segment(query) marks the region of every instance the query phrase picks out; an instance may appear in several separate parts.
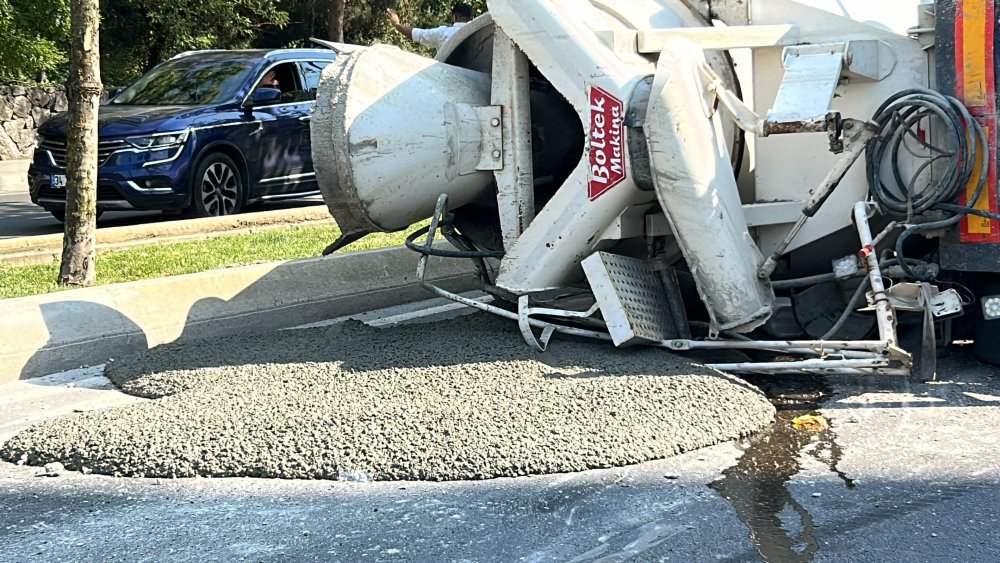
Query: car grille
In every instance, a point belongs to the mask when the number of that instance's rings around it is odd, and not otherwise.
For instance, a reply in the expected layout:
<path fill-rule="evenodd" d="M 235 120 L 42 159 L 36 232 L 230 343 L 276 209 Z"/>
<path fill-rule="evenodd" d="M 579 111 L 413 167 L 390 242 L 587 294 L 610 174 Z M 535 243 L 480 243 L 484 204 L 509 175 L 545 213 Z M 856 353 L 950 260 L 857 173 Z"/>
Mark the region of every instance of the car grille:
<path fill-rule="evenodd" d="M 124 199 L 121 193 L 111 184 L 99 184 L 97 191 L 97 201 L 119 201 Z M 42 199 L 53 200 L 65 200 L 66 196 L 66 190 L 62 188 L 52 188 L 46 185 L 40 188 L 38 192 L 38 197 Z"/>
<path fill-rule="evenodd" d="M 57 138 L 48 137 L 44 137 L 40 145 L 41 149 L 47 151 L 51 155 L 54 162 L 57 166 L 65 168 L 67 157 L 67 149 L 66 140 Z M 123 139 L 122 139 L 99 141 L 98 146 L 98 166 L 104 165 L 113 152 L 130 147 Z"/>

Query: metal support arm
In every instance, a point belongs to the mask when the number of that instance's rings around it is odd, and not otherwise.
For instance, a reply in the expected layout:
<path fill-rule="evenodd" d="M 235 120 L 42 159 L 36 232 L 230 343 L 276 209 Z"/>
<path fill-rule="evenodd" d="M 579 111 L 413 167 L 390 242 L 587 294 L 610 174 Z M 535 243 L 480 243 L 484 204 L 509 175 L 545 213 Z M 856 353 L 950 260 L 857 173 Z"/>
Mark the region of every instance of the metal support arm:
<path fill-rule="evenodd" d="M 763 279 L 769 278 L 776 268 L 778 260 L 804 226 L 807 221 L 816 214 L 863 152 L 869 140 L 876 134 L 877 130 L 874 124 L 852 119 L 843 120 L 842 128 L 845 134 L 850 136 L 844 141 L 845 150 L 820 184 L 812 193 L 802 210 L 802 214 L 796 223 L 774 251 L 764 262 L 757 275 Z"/>

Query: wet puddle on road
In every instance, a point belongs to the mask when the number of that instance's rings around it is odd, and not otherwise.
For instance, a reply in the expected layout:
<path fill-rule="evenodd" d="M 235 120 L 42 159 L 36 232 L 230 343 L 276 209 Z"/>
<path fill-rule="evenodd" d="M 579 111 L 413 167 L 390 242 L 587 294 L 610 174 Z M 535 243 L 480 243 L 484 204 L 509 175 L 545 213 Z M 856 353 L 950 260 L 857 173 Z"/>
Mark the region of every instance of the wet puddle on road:
<path fill-rule="evenodd" d="M 811 562 L 819 549 L 812 516 L 793 495 L 788 485 L 791 479 L 802 470 L 801 456 L 810 456 L 824 465 L 841 479 L 846 488 L 854 490 L 855 484 L 837 468 L 842 452 L 830 427 L 818 432 L 793 427 L 793 419 L 803 415 L 816 415 L 820 404 L 834 393 L 821 378 L 804 376 L 788 377 L 767 376 L 759 378 L 746 377 L 748 381 L 762 389 L 777 409 L 775 423 L 751 437 L 749 443 L 738 463 L 724 471 L 722 478 L 708 485 L 732 505 L 737 515 L 749 530 L 749 537 L 763 560 L 769 563 Z"/>

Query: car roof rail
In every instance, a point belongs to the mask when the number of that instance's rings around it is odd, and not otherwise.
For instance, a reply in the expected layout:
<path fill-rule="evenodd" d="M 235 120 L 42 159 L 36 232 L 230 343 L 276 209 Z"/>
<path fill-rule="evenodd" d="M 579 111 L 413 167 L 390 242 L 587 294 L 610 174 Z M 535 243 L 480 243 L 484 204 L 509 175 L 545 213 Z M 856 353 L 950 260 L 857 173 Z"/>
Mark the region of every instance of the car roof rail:
<path fill-rule="evenodd" d="M 326 48 L 327 49 L 318 49 L 323 51 L 332 50 L 338 54 L 347 53 L 363 48 L 363 46 L 332 41 L 311 37 L 310 38 L 311 42 Z"/>
<path fill-rule="evenodd" d="M 205 49 L 203 50 L 190 50 L 179 53 L 173 56 L 170 60 L 176 59 L 188 56 L 194 54 L 198 53 L 213 52 L 223 52 L 227 50 L 223 49 Z"/>
<path fill-rule="evenodd" d="M 330 49 L 314 48 L 285 48 L 281 49 L 276 49 L 268 51 L 265 55 L 265 57 L 270 57 L 285 54 L 296 54 L 319 53 L 329 53 Z"/>

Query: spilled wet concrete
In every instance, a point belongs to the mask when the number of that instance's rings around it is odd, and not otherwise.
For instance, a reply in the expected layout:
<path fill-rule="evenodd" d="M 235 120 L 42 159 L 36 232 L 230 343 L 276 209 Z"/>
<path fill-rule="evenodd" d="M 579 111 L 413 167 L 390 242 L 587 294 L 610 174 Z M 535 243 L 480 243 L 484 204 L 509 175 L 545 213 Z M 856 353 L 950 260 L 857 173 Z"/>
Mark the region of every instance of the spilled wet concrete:
<path fill-rule="evenodd" d="M 157 399 L 136 405 L 52 420 L 23 431 L 0 448 L 0 458 L 36 466 L 58 461 L 70 469 L 120 476 L 173 477 L 251 477 L 354 480 L 437 480 L 480 479 L 578 471 L 640 463 L 746 436 L 771 422 L 774 410 L 759 390 L 738 379 L 656 349 L 615 349 L 604 343 L 564 340 L 543 355 L 527 349 L 513 324 L 487 315 L 471 315 L 446 323 L 377 329 L 353 322 L 326 328 L 208 340 L 193 344 L 163 346 L 140 357 L 120 359 L 108 367 L 107 375 L 127 393 Z"/>

